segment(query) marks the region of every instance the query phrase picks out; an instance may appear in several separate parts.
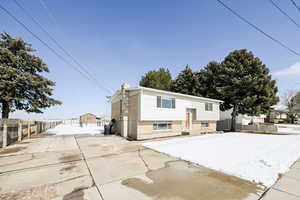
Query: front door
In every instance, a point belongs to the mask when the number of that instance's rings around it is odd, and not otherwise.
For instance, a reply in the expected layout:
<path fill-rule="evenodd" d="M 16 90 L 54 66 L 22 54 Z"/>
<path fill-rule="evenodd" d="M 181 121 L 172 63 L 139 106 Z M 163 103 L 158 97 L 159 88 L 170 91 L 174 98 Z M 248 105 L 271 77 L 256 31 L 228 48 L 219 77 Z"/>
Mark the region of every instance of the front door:
<path fill-rule="evenodd" d="M 186 120 L 185 127 L 187 130 L 191 130 L 192 128 L 192 126 L 191 121 L 192 123 L 191 119 L 192 113 L 190 112 L 186 112 Z"/>

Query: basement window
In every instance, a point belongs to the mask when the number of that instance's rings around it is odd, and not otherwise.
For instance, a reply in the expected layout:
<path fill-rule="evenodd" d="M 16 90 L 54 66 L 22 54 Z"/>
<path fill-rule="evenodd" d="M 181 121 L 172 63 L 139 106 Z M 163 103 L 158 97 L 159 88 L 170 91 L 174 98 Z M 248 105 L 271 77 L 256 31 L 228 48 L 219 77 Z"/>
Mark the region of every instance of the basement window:
<path fill-rule="evenodd" d="M 209 122 L 207 121 L 202 121 L 201 123 L 201 127 L 208 128 L 209 126 Z"/>
<path fill-rule="evenodd" d="M 172 122 L 157 122 L 153 123 L 153 130 L 168 130 L 172 129 Z"/>

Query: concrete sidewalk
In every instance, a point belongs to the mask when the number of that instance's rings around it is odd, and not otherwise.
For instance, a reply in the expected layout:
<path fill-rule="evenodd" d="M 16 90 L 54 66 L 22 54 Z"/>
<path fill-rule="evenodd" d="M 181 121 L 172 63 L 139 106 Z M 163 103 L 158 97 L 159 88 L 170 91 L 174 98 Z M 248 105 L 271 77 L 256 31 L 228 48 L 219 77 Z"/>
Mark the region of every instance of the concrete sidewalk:
<path fill-rule="evenodd" d="M 196 200 L 258 200 L 264 192 L 264 188 L 250 182 L 234 177 L 200 166 L 189 163 L 143 147 L 140 142 L 126 140 L 117 136 L 98 137 L 94 136 L 67 136 L 65 137 L 46 137 L 30 139 L 18 144 L 13 145 L 4 150 L 0 150 L 0 199 L 6 200 L 11 199 L 27 199 L 36 200 L 61 199 L 66 200 L 70 199 L 87 200 L 101 199 L 110 200 L 120 199 L 125 200 L 181 200 L 185 199 Z"/>
<path fill-rule="evenodd" d="M 261 200 L 300 200 L 300 160 L 296 161 L 289 171 L 280 178 L 269 190 L 264 196 Z"/>

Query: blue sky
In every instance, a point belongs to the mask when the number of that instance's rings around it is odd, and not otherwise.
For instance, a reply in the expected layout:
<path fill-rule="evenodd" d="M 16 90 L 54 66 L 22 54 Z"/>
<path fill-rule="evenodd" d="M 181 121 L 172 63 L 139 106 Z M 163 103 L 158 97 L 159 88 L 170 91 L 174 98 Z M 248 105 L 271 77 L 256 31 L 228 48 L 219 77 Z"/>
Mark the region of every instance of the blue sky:
<path fill-rule="evenodd" d="M 130 0 L 126 1 L 116 0 L 105 1 L 99 0 L 78 1 L 70 0 L 17 0 L 35 17 L 81 64 L 85 65 L 103 86 L 117 90 L 123 82 L 127 82 L 131 85 L 137 86 L 141 76 L 148 71 L 162 67 L 167 67 L 175 77 L 188 63 L 194 70 L 199 70 L 209 62 L 213 60 L 220 61 L 232 50 L 245 48 L 251 51 L 257 56 L 268 66 L 277 81 L 281 96 L 287 89 L 298 89 L 300 85 L 300 59 L 253 29 L 230 13 L 214 0 L 197 0 L 193 1 L 171 0 Z M 98 88 L 64 63 L 0 9 L 0 31 L 9 33 L 13 36 L 23 38 L 37 49 L 36 54 L 41 57 L 50 69 L 50 73 L 45 75 L 56 82 L 54 97 L 63 101 L 63 105 L 47 109 L 43 115 L 31 114 L 16 112 L 11 116 L 17 118 L 64 118 L 77 117 L 84 112 L 90 112 L 100 115 L 110 112 L 110 107 L 105 98 L 108 94 Z M 249 20 L 277 39 L 283 42 L 296 51 L 300 52 L 300 29 L 293 24 L 266 0 L 223 0 L 229 5 Z M 16 6 L 12 0 L 2 0 L 1 4 L 28 26 L 45 41 L 63 55 L 45 34 Z M 280 0 L 274 0 L 297 21 L 300 23 L 300 12 L 294 7 L 290 1 Z"/>

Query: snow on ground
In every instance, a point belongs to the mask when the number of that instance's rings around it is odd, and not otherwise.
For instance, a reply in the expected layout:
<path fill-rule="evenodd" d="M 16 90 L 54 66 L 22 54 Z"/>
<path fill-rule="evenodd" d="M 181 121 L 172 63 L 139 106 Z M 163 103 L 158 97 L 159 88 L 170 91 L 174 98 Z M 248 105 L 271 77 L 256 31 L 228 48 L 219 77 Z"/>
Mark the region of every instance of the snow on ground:
<path fill-rule="evenodd" d="M 262 184 L 268 187 L 274 184 L 278 177 L 278 173 L 284 173 L 288 171 L 290 166 L 300 157 L 300 135 L 273 135 L 234 133 L 226 133 L 224 134 L 213 134 L 183 138 L 170 139 L 165 141 L 148 142 L 143 144 L 144 146 L 184 160 L 196 163 L 203 166 L 235 176 L 251 181 Z"/>
<path fill-rule="evenodd" d="M 278 132 L 284 133 L 295 134 L 300 134 L 300 125 L 290 124 L 275 124 L 276 127 L 277 125 Z"/>
<path fill-rule="evenodd" d="M 79 124 L 61 124 L 53 128 L 48 130 L 44 133 L 60 135 L 67 135 L 86 134 L 92 134 L 90 135 L 102 134 L 104 130 L 104 128 L 103 126 L 89 125 L 84 125 L 81 128 Z"/>

